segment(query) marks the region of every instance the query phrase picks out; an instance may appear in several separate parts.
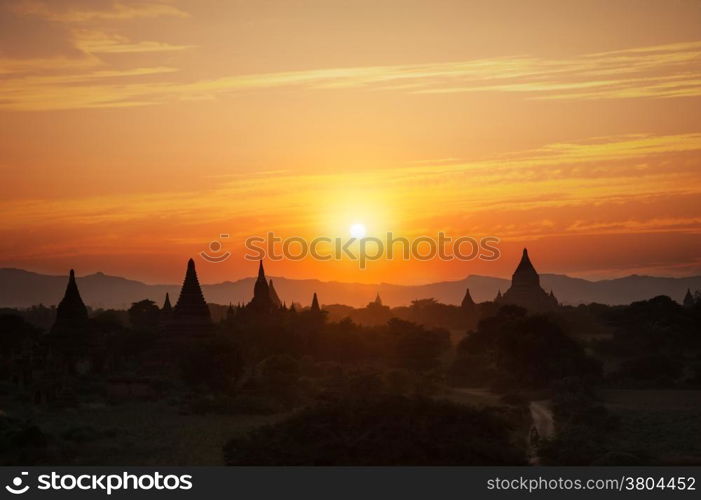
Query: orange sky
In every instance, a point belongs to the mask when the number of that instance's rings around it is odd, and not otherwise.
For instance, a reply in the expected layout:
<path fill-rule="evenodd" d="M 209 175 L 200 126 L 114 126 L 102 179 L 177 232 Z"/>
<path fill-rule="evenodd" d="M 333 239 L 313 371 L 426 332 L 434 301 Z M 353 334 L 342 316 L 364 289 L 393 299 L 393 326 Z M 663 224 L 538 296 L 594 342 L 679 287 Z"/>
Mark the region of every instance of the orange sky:
<path fill-rule="evenodd" d="M 346 235 L 351 222 L 365 222 L 371 235 L 388 231 L 411 238 L 425 233 L 500 237 L 503 258 L 495 262 L 375 262 L 362 272 L 353 262 L 275 262 L 268 265 L 269 274 L 343 281 L 412 283 L 461 278 L 470 273 L 510 276 L 522 246 L 529 246 L 537 270 L 600 278 L 636 273 L 683 276 L 701 272 L 701 1 L 337 1 L 218 1 L 7 0 L 0 7 L 0 265 L 60 274 L 74 266 L 79 275 L 100 271 L 152 282 L 179 282 L 187 257 L 196 255 L 221 233 L 232 234 L 225 246 L 234 256 L 222 264 L 197 263 L 203 282 L 230 280 L 253 274 L 256 267 L 242 260 L 244 237 L 273 231 L 283 236 Z"/>

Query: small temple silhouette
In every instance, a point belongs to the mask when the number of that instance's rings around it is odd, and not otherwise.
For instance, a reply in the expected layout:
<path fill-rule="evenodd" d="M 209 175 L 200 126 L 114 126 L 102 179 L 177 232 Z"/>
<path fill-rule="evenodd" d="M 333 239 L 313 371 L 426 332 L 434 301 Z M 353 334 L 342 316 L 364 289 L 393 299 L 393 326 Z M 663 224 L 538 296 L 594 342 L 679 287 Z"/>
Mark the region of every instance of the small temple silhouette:
<path fill-rule="evenodd" d="M 59 373 L 77 373 L 84 374 L 90 371 L 94 363 L 93 351 L 96 343 L 88 315 L 88 310 L 83 301 L 76 282 L 75 273 L 71 268 L 65 293 L 56 310 L 56 317 L 48 336 L 49 356 L 54 369 Z"/>
<path fill-rule="evenodd" d="M 172 312 L 172 306 L 170 300 L 169 293 L 166 293 L 164 303 L 161 309 L 161 313 L 166 315 L 170 315 Z"/>
<path fill-rule="evenodd" d="M 169 293 L 166 293 L 165 299 L 162 307 L 160 308 L 159 321 L 161 327 L 167 327 L 172 320 L 173 312 L 173 308 L 170 300 Z"/>
<path fill-rule="evenodd" d="M 552 291 L 548 294 L 540 285 L 540 279 L 538 274 L 531 262 L 526 248 L 524 248 L 520 262 L 512 276 L 512 280 L 511 287 L 502 295 L 500 289 L 494 302 L 503 305 L 516 305 L 535 312 L 542 312 L 556 308 L 559 304 Z"/>
<path fill-rule="evenodd" d="M 461 303 L 461 309 L 468 314 L 475 314 L 477 306 L 471 296 L 469 288 L 466 288 L 465 295 Z"/>
<path fill-rule="evenodd" d="M 277 310 L 282 309 L 283 305 L 274 287 L 272 279 L 268 280 L 266 277 L 262 259 L 259 263 L 258 275 L 254 285 L 253 298 L 245 307 L 250 311 L 260 313 L 268 313 Z"/>
<path fill-rule="evenodd" d="M 64 296 L 57 307 L 55 321 L 51 330 L 51 335 L 68 335 L 85 330 L 88 323 L 88 311 L 82 299 L 76 283 L 75 272 L 71 268 L 67 287 Z"/>
<path fill-rule="evenodd" d="M 683 306 L 688 307 L 692 307 L 694 306 L 696 301 L 695 300 L 694 295 L 692 295 L 691 290 L 687 288 L 687 291 L 683 300 Z"/>
<path fill-rule="evenodd" d="M 321 310 L 316 292 L 314 292 L 310 308 L 311 313 L 319 313 L 322 311 Z"/>

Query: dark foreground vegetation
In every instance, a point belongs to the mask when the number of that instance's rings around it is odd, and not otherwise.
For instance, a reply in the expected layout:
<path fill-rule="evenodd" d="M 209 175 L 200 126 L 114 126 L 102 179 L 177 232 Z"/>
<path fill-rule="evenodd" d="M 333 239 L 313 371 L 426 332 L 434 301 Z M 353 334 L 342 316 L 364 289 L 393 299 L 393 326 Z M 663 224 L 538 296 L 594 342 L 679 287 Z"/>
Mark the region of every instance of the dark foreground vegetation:
<path fill-rule="evenodd" d="M 663 296 L 651 300 L 618 307 L 598 305 L 563 307 L 545 314 L 532 314 L 513 306 L 478 305 L 473 316 L 460 318 L 461 308 L 422 302 L 402 318 L 366 318 L 363 325 L 346 318 L 330 321 L 323 312 L 283 309 L 263 316 L 240 311 L 222 319 L 206 337 L 173 339 L 153 302 L 139 302 L 128 311 L 91 311 L 86 344 L 65 349 L 72 357 L 70 371 L 51 371 L 54 349 L 46 333 L 53 320 L 51 308 L 0 312 L 0 464 L 188 463 L 362 465 L 501 465 L 526 463 L 529 446 L 543 464 L 622 464 L 701 463 L 701 300 L 684 307 Z M 545 400 L 554 420 L 555 434 L 533 437 L 530 427 L 529 402 Z M 494 402 L 465 401 L 474 388 L 492 391 Z M 183 435 L 190 428 L 196 436 Z"/>
<path fill-rule="evenodd" d="M 477 409 L 446 401 L 386 394 L 370 394 L 363 398 L 345 398 L 320 402 L 275 425 L 262 427 L 241 438 L 230 441 L 224 448 L 227 463 L 231 465 L 396 465 L 400 464 L 423 465 L 517 465 L 527 463 L 522 443 L 513 443 L 514 433 L 520 426 L 522 416 L 495 409 Z"/>

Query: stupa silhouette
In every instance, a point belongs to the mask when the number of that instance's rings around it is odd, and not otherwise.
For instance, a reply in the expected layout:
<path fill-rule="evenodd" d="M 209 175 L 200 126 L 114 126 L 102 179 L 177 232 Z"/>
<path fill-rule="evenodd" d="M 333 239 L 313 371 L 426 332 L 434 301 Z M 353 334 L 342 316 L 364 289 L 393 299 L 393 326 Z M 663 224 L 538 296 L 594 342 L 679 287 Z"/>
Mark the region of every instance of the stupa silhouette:
<path fill-rule="evenodd" d="M 161 309 L 161 313 L 169 315 L 172 313 L 172 307 L 169 296 L 169 293 L 166 293 L 165 300 L 163 305 Z"/>
<path fill-rule="evenodd" d="M 64 296 L 57 307 L 55 321 L 48 336 L 48 343 L 53 367 L 63 373 L 76 373 L 85 374 L 92 369 L 93 362 L 91 354 L 95 346 L 96 340 L 90 327 L 87 308 L 82 299 L 76 283 L 74 270 L 70 269 L 68 282 Z"/>
<path fill-rule="evenodd" d="M 201 289 L 196 272 L 194 260 L 189 259 L 185 276 L 178 301 L 173 309 L 172 318 L 169 327 L 170 333 L 196 335 L 209 333 L 212 325 L 210 312 L 203 295 Z"/>
<path fill-rule="evenodd" d="M 51 335 L 62 335 L 80 333 L 86 333 L 88 322 L 88 312 L 79 292 L 75 278 L 74 269 L 70 269 L 69 278 L 65 293 L 56 310 L 56 318 L 51 330 Z"/>
<path fill-rule="evenodd" d="M 467 313 L 471 314 L 476 311 L 476 305 L 474 301 L 471 296 L 469 288 L 466 289 L 465 295 L 461 303 L 461 309 Z"/>
<path fill-rule="evenodd" d="M 316 292 L 314 292 L 311 305 L 309 310 L 313 313 L 319 313 L 322 311 L 321 310 Z"/>
<path fill-rule="evenodd" d="M 687 289 L 687 291 L 683 300 L 683 305 L 686 307 L 691 307 L 695 305 L 695 300 L 693 295 L 692 294 L 690 289 Z"/>
<path fill-rule="evenodd" d="M 520 262 L 513 274 L 511 286 L 502 296 L 498 295 L 494 302 L 501 304 L 510 304 L 520 306 L 532 311 L 545 311 L 550 310 L 558 306 L 557 300 L 552 292 L 550 294 L 546 293 L 540 285 L 540 280 L 537 272 L 531 262 L 526 248 L 524 248 Z"/>
<path fill-rule="evenodd" d="M 254 287 L 253 299 L 247 304 L 247 309 L 256 313 L 267 313 L 277 309 L 281 309 L 282 303 L 273 285 L 272 280 L 268 281 L 266 277 L 262 260 L 259 263 L 258 275 Z"/>

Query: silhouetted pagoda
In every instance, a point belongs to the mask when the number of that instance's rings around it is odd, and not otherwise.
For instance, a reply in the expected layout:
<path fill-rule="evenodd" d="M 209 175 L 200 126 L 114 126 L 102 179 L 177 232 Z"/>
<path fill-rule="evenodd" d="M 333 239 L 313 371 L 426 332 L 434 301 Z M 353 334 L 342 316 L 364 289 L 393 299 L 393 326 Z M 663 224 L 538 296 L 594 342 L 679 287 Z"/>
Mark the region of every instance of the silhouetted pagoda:
<path fill-rule="evenodd" d="M 169 293 L 166 293 L 165 300 L 163 305 L 161 309 L 161 313 L 169 316 L 172 312 L 172 308 L 169 296 Z"/>
<path fill-rule="evenodd" d="M 547 294 L 540 285 L 539 275 L 533 266 L 529 258 L 527 250 L 524 248 L 521 260 L 512 277 L 512 282 L 511 286 L 502 296 L 498 295 L 495 301 L 501 304 L 510 304 L 519 306 L 532 311 L 544 311 L 551 310 L 559 305 L 553 293 Z"/>
<path fill-rule="evenodd" d="M 367 304 L 366 309 L 373 310 L 380 310 L 389 309 L 388 307 L 384 306 L 384 305 L 378 291 L 375 299 Z"/>
<path fill-rule="evenodd" d="M 691 292 L 688 288 L 685 296 L 683 300 L 683 306 L 688 307 L 692 307 L 695 305 L 695 301 L 694 297 Z"/>
<path fill-rule="evenodd" d="M 314 292 L 312 302 L 310 307 L 310 311 L 313 313 L 320 313 L 321 309 L 319 304 L 318 299 L 316 292 Z"/>
<path fill-rule="evenodd" d="M 474 301 L 471 296 L 469 288 L 466 288 L 465 295 L 461 303 L 461 308 L 465 313 L 473 314 L 476 310 L 476 305 Z"/>
<path fill-rule="evenodd" d="M 70 269 L 69 278 L 66 290 L 63 298 L 58 305 L 56 313 L 56 318 L 51 330 L 51 335 L 68 335 L 86 333 L 88 325 L 88 311 L 81 297 L 76 283 L 74 270 Z"/>
<path fill-rule="evenodd" d="M 61 372 L 85 374 L 93 368 L 93 354 L 95 341 L 92 337 L 87 309 L 81 297 L 76 283 L 74 270 L 70 270 L 69 278 L 65 293 L 56 310 L 56 319 L 47 338 L 53 367 Z"/>
<path fill-rule="evenodd" d="M 270 286 L 266 278 L 262 260 L 259 263 L 258 275 L 254 287 L 254 291 L 252 300 L 246 306 L 248 310 L 259 313 L 266 313 L 271 311 L 276 308 L 273 300 L 271 296 Z"/>
<path fill-rule="evenodd" d="M 209 333 L 212 325 L 211 315 L 201 290 L 196 272 L 194 260 L 189 258 L 186 274 L 183 283 L 178 301 L 173 309 L 172 320 L 169 326 L 170 333 L 188 335 L 199 335 Z"/>

